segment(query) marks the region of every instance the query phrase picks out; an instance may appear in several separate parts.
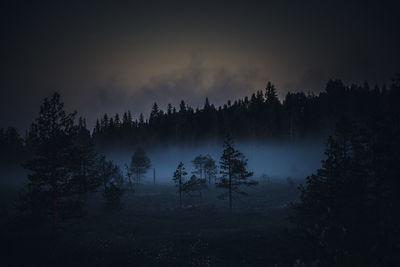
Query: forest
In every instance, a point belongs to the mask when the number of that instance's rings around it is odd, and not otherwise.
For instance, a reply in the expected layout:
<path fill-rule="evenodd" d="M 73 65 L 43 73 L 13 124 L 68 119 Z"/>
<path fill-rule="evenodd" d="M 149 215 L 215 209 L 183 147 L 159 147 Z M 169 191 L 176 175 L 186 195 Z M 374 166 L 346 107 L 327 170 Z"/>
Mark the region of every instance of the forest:
<path fill-rule="evenodd" d="M 126 146 L 134 146 L 138 144 L 173 144 L 206 140 L 213 141 L 223 139 L 228 133 L 239 140 L 286 140 L 293 141 L 308 137 L 323 136 L 333 133 L 336 121 L 345 118 L 362 123 L 366 121 L 371 113 L 378 111 L 380 103 L 384 102 L 389 95 L 386 86 L 370 88 L 369 84 L 345 86 L 340 80 L 330 80 L 327 84 L 325 90 L 318 94 L 299 92 L 287 94 L 282 102 L 278 98 L 275 86 L 269 81 L 264 90 L 258 90 L 249 97 L 232 101 L 228 100 L 223 106 L 216 107 L 206 98 L 202 109 L 187 106 L 182 99 L 178 109 L 169 103 L 165 112 L 155 102 L 147 120 L 142 113 L 135 119 L 129 111 L 122 114 L 105 114 L 97 120 L 93 132 L 94 142 L 100 146 L 115 145 Z"/>
<path fill-rule="evenodd" d="M 55 93 L 43 100 L 36 118 L 24 135 L 12 127 L 0 129 L 0 150 L 1 189 L 0 218 L 2 250 L 9 266 L 221 266 L 395 266 L 399 264 L 400 236 L 400 74 L 387 85 L 369 87 L 368 83 L 347 85 L 339 80 L 329 80 L 321 93 L 289 92 L 281 102 L 274 84 L 268 82 L 265 88 L 241 99 L 231 100 L 217 107 L 206 99 L 202 108 L 191 108 L 182 100 L 178 108 L 168 104 L 166 112 L 155 103 L 148 116 L 130 113 L 100 115 L 92 130 L 76 111 L 65 111 L 62 95 Z M 309 148 L 321 140 L 319 158 L 311 159 Z M 277 144 L 278 149 L 271 151 L 267 159 L 260 158 L 264 149 L 272 148 L 270 144 Z M 282 172 L 275 173 L 270 169 L 281 161 L 287 161 Z M 172 148 L 183 148 L 190 153 L 161 154 Z M 297 145 L 301 151 L 293 162 L 288 156 Z M 256 144 L 249 149 L 244 148 L 250 141 Z M 304 161 L 314 162 L 307 168 Z"/>

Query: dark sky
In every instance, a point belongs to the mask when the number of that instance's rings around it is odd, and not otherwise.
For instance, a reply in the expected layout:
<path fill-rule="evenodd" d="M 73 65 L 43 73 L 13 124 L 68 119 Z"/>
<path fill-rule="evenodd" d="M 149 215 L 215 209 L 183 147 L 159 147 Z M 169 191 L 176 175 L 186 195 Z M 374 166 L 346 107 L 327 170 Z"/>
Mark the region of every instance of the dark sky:
<path fill-rule="evenodd" d="M 39 1 L 12 1 L 8 4 L 1 4 L 1 70 L 0 127 L 12 125 L 23 131 L 37 114 L 41 101 L 53 91 L 60 92 L 68 110 L 76 109 L 92 124 L 95 118 L 106 112 L 113 114 L 130 109 L 136 117 L 141 111 L 148 115 L 153 102 L 157 101 L 164 110 L 169 101 L 176 105 L 182 99 L 194 106 L 201 106 L 206 96 L 217 105 L 224 103 L 227 99 L 234 99 L 248 95 L 255 90 L 264 88 L 267 79 L 275 83 L 282 98 L 288 91 L 322 91 L 329 78 L 339 78 L 348 83 L 368 81 L 373 84 L 387 82 L 400 70 L 399 6 L 395 2 L 373 1 L 204 1 L 64 1 L 43 2 Z"/>

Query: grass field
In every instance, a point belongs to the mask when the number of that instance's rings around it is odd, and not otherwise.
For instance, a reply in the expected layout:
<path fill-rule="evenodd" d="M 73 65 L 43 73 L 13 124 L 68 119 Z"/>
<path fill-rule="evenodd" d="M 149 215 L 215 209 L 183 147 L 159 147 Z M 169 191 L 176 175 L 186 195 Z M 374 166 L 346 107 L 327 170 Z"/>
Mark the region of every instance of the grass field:
<path fill-rule="evenodd" d="M 91 196 L 86 208 L 88 214 L 82 218 L 69 221 L 61 226 L 60 230 L 55 233 L 44 223 L 35 226 L 31 221 L 19 219 L 12 205 L 12 200 L 18 188 L 2 188 L 2 251 L 8 260 L 7 266 L 17 265 L 30 266 L 154 266 L 292 266 L 296 259 L 310 256 L 309 246 L 288 219 L 290 215 L 290 202 L 296 201 L 298 197 L 297 187 L 278 179 L 268 184 L 261 184 L 254 188 L 245 189 L 250 195 L 234 201 L 234 211 L 230 214 L 227 201 L 216 199 L 219 191 L 214 188 L 204 191 L 201 198 L 185 196 L 183 209 L 178 209 L 178 196 L 175 187 L 168 185 L 139 185 L 134 192 L 127 191 L 123 199 L 124 205 L 122 209 L 117 210 L 106 207 L 100 192 Z"/>

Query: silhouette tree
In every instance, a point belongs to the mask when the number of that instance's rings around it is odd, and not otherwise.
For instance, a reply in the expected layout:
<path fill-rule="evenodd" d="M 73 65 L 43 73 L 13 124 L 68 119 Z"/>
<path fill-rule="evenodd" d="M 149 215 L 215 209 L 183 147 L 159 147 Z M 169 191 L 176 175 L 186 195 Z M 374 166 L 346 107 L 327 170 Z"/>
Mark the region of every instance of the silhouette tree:
<path fill-rule="evenodd" d="M 173 108 L 171 103 L 168 103 L 167 108 L 167 115 L 171 115 L 173 112 Z"/>
<path fill-rule="evenodd" d="M 223 146 L 224 150 L 220 160 L 220 172 L 221 176 L 216 184 L 218 188 L 222 188 L 227 190 L 218 196 L 218 197 L 222 199 L 228 198 L 229 202 L 229 210 L 232 211 L 232 201 L 236 195 L 247 195 L 247 193 L 240 190 L 240 186 L 244 185 L 249 186 L 254 186 L 259 182 L 250 180 L 248 179 L 253 176 L 253 172 L 249 172 L 247 169 L 247 160 L 242 153 L 234 148 L 234 143 L 230 136 L 228 135 L 224 142 Z"/>
<path fill-rule="evenodd" d="M 143 126 L 145 124 L 144 117 L 142 113 L 140 113 L 139 118 L 139 126 Z"/>
<path fill-rule="evenodd" d="M 178 166 L 173 175 L 173 180 L 178 188 L 179 198 L 179 207 L 182 208 L 182 198 L 183 186 L 185 182 L 187 173 L 185 170 L 184 165 L 181 161 L 178 165 Z"/>
<path fill-rule="evenodd" d="M 204 179 L 208 181 L 209 184 L 211 184 L 211 180 L 215 178 L 216 174 L 216 166 L 215 162 L 210 155 L 203 156 L 201 154 L 195 158 L 192 162 L 194 166 L 195 170 L 196 171 L 193 171 L 194 174 L 198 174 L 200 179 Z"/>
<path fill-rule="evenodd" d="M 266 91 L 265 94 L 266 103 L 270 105 L 274 104 L 278 104 L 279 102 L 279 100 L 276 91 L 275 86 L 270 82 L 268 82 L 265 91 Z"/>
<path fill-rule="evenodd" d="M 90 145 L 86 147 L 83 143 L 75 143 L 77 139 L 80 141 L 79 134 L 82 129 L 83 123 L 78 128 L 74 123 L 75 113 L 67 114 L 64 110 L 63 104 L 60 100 L 60 95 L 55 93 L 50 99 L 46 98 L 40 108 L 39 116 L 31 126 L 28 136 L 28 141 L 30 145 L 34 150 L 34 157 L 26 162 L 24 166 L 29 172 L 28 176 L 29 182 L 26 192 L 22 193 L 18 200 L 19 206 L 22 210 L 35 213 L 41 217 L 51 216 L 54 229 L 57 229 L 60 222 L 70 217 L 81 215 L 81 210 L 83 205 L 83 201 L 81 195 L 95 189 L 98 184 L 91 172 L 90 167 L 93 161 L 94 155 L 91 151 Z"/>
<path fill-rule="evenodd" d="M 149 122 L 151 124 L 155 122 L 159 117 L 160 115 L 160 111 L 158 106 L 156 102 L 153 105 L 150 115 Z"/>
<path fill-rule="evenodd" d="M 26 149 L 24 145 L 24 140 L 20 136 L 16 129 L 12 127 L 8 127 L 7 129 L 0 128 L 0 148 L 1 146 L 0 155 L 0 165 L 4 164 L 9 167 L 11 163 L 12 164 L 20 164 L 26 156 Z"/>
<path fill-rule="evenodd" d="M 184 192 L 190 196 L 190 197 L 194 197 L 194 194 L 198 192 L 200 200 L 202 199 L 202 190 L 206 189 L 207 187 L 205 178 L 203 179 L 196 177 L 196 175 L 192 175 L 187 181 L 183 183 L 182 188 L 182 192 Z"/>
<path fill-rule="evenodd" d="M 209 184 L 213 183 L 212 182 L 213 179 L 215 184 L 215 181 L 217 173 L 217 167 L 213 158 L 209 155 L 208 154 L 205 158 L 204 168 L 205 178 L 208 181 L 208 185 Z"/>
<path fill-rule="evenodd" d="M 129 188 L 132 192 L 133 190 L 133 186 L 132 179 L 133 173 L 130 167 L 126 164 L 125 165 L 126 175 L 128 179 Z"/>
<path fill-rule="evenodd" d="M 398 256 L 390 252 L 397 246 L 400 235 L 398 224 L 400 220 L 397 211 L 399 204 L 399 181 L 400 169 L 398 164 L 400 144 L 399 132 L 400 124 L 394 123 L 398 118 L 393 112 L 382 108 L 379 115 L 381 119 L 377 120 L 373 117 L 367 124 L 351 123 L 342 120 L 337 126 L 335 135 L 328 138 L 325 152 L 326 158 L 322 163 L 322 168 L 307 178 L 306 185 L 300 187 L 300 203 L 294 204 L 295 214 L 293 219 L 309 238 L 314 247 L 314 257 L 325 266 L 351 266 L 366 265 L 365 255 L 368 254 L 368 262 L 377 263 L 385 262 L 390 266 L 399 260 Z"/>
<path fill-rule="evenodd" d="M 94 149 L 93 141 L 91 138 L 89 130 L 86 127 L 86 122 L 83 118 L 79 118 L 76 133 L 73 137 L 73 142 L 72 147 L 70 152 L 71 166 L 74 172 L 74 175 L 71 181 L 76 186 L 76 190 L 78 190 L 81 198 L 86 198 L 88 192 L 95 192 L 101 183 L 97 170 L 97 162 L 99 157 L 97 153 Z"/>
<path fill-rule="evenodd" d="M 144 150 L 140 147 L 138 147 L 132 157 L 130 166 L 131 172 L 135 174 L 136 178 L 136 184 L 140 184 L 142 176 L 146 173 L 151 166 L 151 162 L 149 158 L 147 156 Z"/>
<path fill-rule="evenodd" d="M 103 155 L 98 158 L 97 164 L 97 170 L 98 170 L 97 174 L 100 180 L 103 187 L 103 197 L 105 198 L 108 207 L 117 209 L 122 207 L 121 199 L 123 194 L 123 188 L 124 180 L 122 172 L 118 165 L 115 165 L 112 161 L 105 159 L 107 158 Z"/>
<path fill-rule="evenodd" d="M 103 155 L 101 156 L 100 156 L 98 161 L 97 164 L 98 173 L 97 174 L 101 181 L 101 182 L 103 189 L 103 194 L 106 194 L 107 188 L 108 187 L 110 183 L 114 183 L 115 185 L 122 186 L 123 184 L 123 175 L 119 167 L 112 162 L 111 160 L 107 160 L 105 156 Z"/>
<path fill-rule="evenodd" d="M 193 173 L 198 174 L 200 177 L 201 180 L 205 171 L 205 166 L 207 159 L 207 157 L 200 154 L 201 155 L 196 156 L 194 160 L 192 162 L 195 169 L 195 171 L 193 171 Z"/>

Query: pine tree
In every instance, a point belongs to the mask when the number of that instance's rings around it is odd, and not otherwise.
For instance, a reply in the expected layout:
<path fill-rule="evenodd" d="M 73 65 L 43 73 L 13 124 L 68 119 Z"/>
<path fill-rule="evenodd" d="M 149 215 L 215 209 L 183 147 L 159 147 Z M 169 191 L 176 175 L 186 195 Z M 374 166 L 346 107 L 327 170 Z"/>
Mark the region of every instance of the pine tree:
<path fill-rule="evenodd" d="M 203 109 L 205 111 L 207 111 L 211 108 L 208 97 L 206 97 L 205 103 Z"/>
<path fill-rule="evenodd" d="M 114 122 L 115 126 L 117 129 L 120 128 L 121 124 L 120 117 L 119 119 L 119 115 L 120 114 L 116 113 L 114 118 Z"/>
<path fill-rule="evenodd" d="M 234 148 L 234 143 L 229 134 L 223 144 L 224 149 L 220 161 L 220 172 L 221 176 L 216 184 L 218 188 L 222 188 L 227 190 L 217 197 L 223 199 L 228 198 L 229 202 L 229 210 L 232 211 L 232 204 L 233 198 L 237 195 L 247 195 L 247 193 L 240 190 L 240 186 L 244 185 L 247 186 L 254 186 L 259 182 L 250 180 L 248 179 L 253 176 L 253 172 L 247 171 L 247 160 L 242 153 Z"/>
<path fill-rule="evenodd" d="M 171 115 L 173 111 L 172 104 L 170 103 L 168 103 L 167 108 L 167 115 Z"/>
<path fill-rule="evenodd" d="M 216 177 L 216 166 L 215 162 L 210 155 L 203 156 L 201 154 L 195 158 L 192 162 L 195 169 L 196 170 L 192 172 L 195 174 L 198 174 L 200 179 L 204 179 L 208 181 L 209 184 L 211 184 L 211 180 Z"/>
<path fill-rule="evenodd" d="M 103 131 L 106 131 L 108 129 L 109 123 L 109 118 L 107 114 L 104 114 L 104 115 L 101 121 L 101 127 Z"/>
<path fill-rule="evenodd" d="M 185 104 L 184 100 L 181 100 L 180 104 L 180 108 L 179 112 L 181 113 L 185 113 L 187 110 L 186 104 Z"/>
<path fill-rule="evenodd" d="M 398 245 L 387 238 L 389 234 L 393 239 L 399 232 L 395 230 L 399 222 L 395 205 L 397 198 L 399 168 L 391 164 L 399 160 L 398 150 L 400 142 L 397 134 L 391 135 L 399 129 L 392 132 L 393 126 L 379 124 L 378 129 L 363 129 L 343 121 L 337 125 L 335 135 L 328 138 L 325 151 L 326 159 L 322 161 L 322 166 L 317 173 L 307 177 L 305 186 L 300 186 L 300 202 L 294 205 L 295 214 L 292 218 L 308 236 L 314 245 L 315 257 L 325 266 L 340 266 L 347 265 L 356 266 L 365 261 L 364 253 L 369 253 L 369 257 L 377 259 L 382 263 L 382 257 L 392 258 L 394 254 L 386 252 L 392 250 Z M 395 177 L 395 184 L 390 184 L 390 179 Z M 387 141 L 390 140 L 391 145 L 386 147 Z M 379 137 L 384 132 L 384 140 Z M 382 147 L 386 148 L 382 155 Z M 389 157 L 385 158 L 389 153 Z"/>
<path fill-rule="evenodd" d="M 179 196 L 179 207 L 182 208 L 182 198 L 183 186 L 185 182 L 187 173 L 185 170 L 184 165 L 181 161 L 173 175 L 173 180 L 178 188 Z"/>
<path fill-rule="evenodd" d="M 3 164 L 9 166 L 9 164 L 20 164 L 25 157 L 25 153 L 24 140 L 20 136 L 16 129 L 12 127 L 8 127 L 7 129 L 0 129 L 0 148 L 1 146 L 0 155 L 0 165 Z"/>
<path fill-rule="evenodd" d="M 150 124 L 155 122 L 158 118 L 160 114 L 160 111 L 158 106 L 156 102 L 154 102 L 152 109 L 150 114 L 149 121 Z"/>
<path fill-rule="evenodd" d="M 28 141 L 34 150 L 34 158 L 26 162 L 24 166 L 29 172 L 28 176 L 29 182 L 28 187 L 26 192 L 21 194 L 18 200 L 19 206 L 23 211 L 33 213 L 40 217 L 44 217 L 51 216 L 54 229 L 57 229 L 60 222 L 64 220 L 81 214 L 83 203 L 81 196 L 89 191 L 93 191 L 98 184 L 93 181 L 89 170 L 93 159 L 93 155 L 90 148 L 76 142 L 79 137 L 79 128 L 74 123 L 75 113 L 67 114 L 64 110 L 63 104 L 60 100 L 60 95 L 56 93 L 49 99 L 46 98 L 40 108 L 39 116 L 31 126 L 28 137 Z M 84 126 L 82 120 L 80 127 Z"/>
<path fill-rule="evenodd" d="M 131 114 L 130 110 L 128 110 L 127 115 L 127 119 L 126 123 L 127 121 L 127 126 L 130 127 L 132 126 L 133 122 L 132 114 Z"/>
<path fill-rule="evenodd" d="M 89 131 L 86 127 L 86 123 L 85 120 L 80 118 L 79 123 L 77 127 L 77 131 L 73 138 L 73 143 L 70 155 L 72 167 L 75 173 L 73 179 L 70 181 L 74 183 L 77 189 L 80 193 L 80 197 L 86 199 L 88 192 L 95 192 L 101 183 L 100 179 L 97 172 L 97 165 L 98 155 L 94 148 L 94 144 Z"/>
<path fill-rule="evenodd" d="M 265 97 L 267 104 L 274 104 L 279 103 L 279 100 L 276 91 L 275 86 L 270 82 L 268 82 L 265 91 Z"/>
<path fill-rule="evenodd" d="M 212 182 L 212 180 L 213 178 L 215 183 L 215 180 L 217 172 L 217 167 L 213 158 L 209 155 L 207 155 L 205 160 L 204 167 L 204 173 L 205 179 L 207 179 L 209 184 L 213 183 Z"/>
<path fill-rule="evenodd" d="M 133 190 L 133 186 L 132 179 L 133 173 L 130 167 L 126 164 L 125 165 L 126 175 L 128 179 L 129 188 L 132 192 Z"/>
<path fill-rule="evenodd" d="M 263 123 L 266 123 L 266 126 L 264 130 L 271 137 L 275 136 L 279 136 L 280 132 L 281 112 L 280 108 L 281 106 L 279 99 L 277 95 L 275 87 L 272 83 L 268 82 L 265 90 L 266 90 L 265 96 L 266 98 L 266 108 L 264 111 L 266 114 L 266 121 Z"/>
<path fill-rule="evenodd" d="M 139 118 L 139 126 L 143 126 L 145 124 L 144 117 L 142 113 L 140 113 Z"/>
<path fill-rule="evenodd" d="M 119 209 L 122 205 L 121 199 L 123 194 L 123 187 L 124 181 L 122 172 L 118 165 L 116 165 L 111 161 L 106 159 L 104 155 L 99 157 L 98 164 L 98 176 L 101 180 L 103 188 L 103 195 L 109 207 Z"/>
<path fill-rule="evenodd" d="M 207 159 L 207 157 L 200 154 L 201 155 L 196 156 L 196 157 L 192 162 L 195 169 L 194 173 L 198 174 L 200 177 L 200 179 L 203 179 L 205 166 Z"/>
<path fill-rule="evenodd" d="M 144 150 L 140 147 L 138 147 L 132 157 L 131 160 L 130 166 L 131 172 L 135 174 L 136 178 L 136 184 L 140 184 L 141 179 L 145 174 L 151 166 L 151 162 L 150 160 L 147 156 Z"/>
<path fill-rule="evenodd" d="M 198 192 L 200 200 L 202 199 L 202 190 L 206 189 L 207 187 L 206 183 L 206 179 L 202 179 L 195 176 L 197 175 L 192 175 L 189 179 L 182 184 L 182 192 L 183 192 L 187 194 L 191 197 L 193 198 L 194 196 L 193 194 Z"/>
<path fill-rule="evenodd" d="M 96 121 L 95 127 L 93 131 L 93 135 L 95 136 L 99 134 L 101 131 L 100 123 L 98 119 Z"/>

